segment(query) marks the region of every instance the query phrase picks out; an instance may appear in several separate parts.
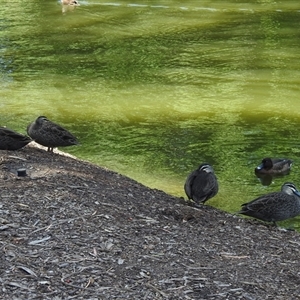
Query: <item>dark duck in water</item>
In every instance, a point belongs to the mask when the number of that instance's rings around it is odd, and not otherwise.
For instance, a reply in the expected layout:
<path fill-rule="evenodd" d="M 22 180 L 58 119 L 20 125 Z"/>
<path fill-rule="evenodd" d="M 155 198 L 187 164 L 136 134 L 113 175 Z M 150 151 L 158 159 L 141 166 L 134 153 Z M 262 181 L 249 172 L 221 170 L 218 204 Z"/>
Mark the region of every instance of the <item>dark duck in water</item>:
<path fill-rule="evenodd" d="M 5 127 L 0 127 L 0 150 L 17 150 L 21 148 L 22 148 L 32 141 L 31 138 L 16 132 Z"/>
<path fill-rule="evenodd" d="M 276 158 L 274 159 L 268 158 L 264 158 L 261 163 L 260 165 L 255 168 L 255 174 L 258 175 L 268 174 L 273 175 L 282 175 L 286 174 L 290 171 L 292 164 L 292 160 L 288 159 L 280 159 Z"/>
<path fill-rule="evenodd" d="M 256 218 L 257 219 L 268 222 L 273 222 L 275 226 L 277 221 L 282 221 L 287 219 L 292 218 L 300 214 L 300 194 L 293 183 L 286 182 L 282 186 L 280 192 L 273 192 L 259 197 L 255 199 L 248 203 L 242 204 L 242 209 L 237 213 L 241 214 Z"/>
<path fill-rule="evenodd" d="M 27 130 L 28 135 L 36 142 L 41 145 L 48 147 L 48 151 L 53 152 L 53 148 L 58 147 L 62 147 L 74 145 L 78 144 L 77 138 L 68 131 L 59 125 L 49 120 L 44 116 L 39 116 L 35 121 L 28 125 Z"/>
<path fill-rule="evenodd" d="M 187 177 L 184 187 L 185 192 L 188 198 L 193 200 L 197 204 L 204 203 L 211 198 L 215 196 L 218 192 L 218 182 L 213 169 L 209 164 L 203 163 Z"/>

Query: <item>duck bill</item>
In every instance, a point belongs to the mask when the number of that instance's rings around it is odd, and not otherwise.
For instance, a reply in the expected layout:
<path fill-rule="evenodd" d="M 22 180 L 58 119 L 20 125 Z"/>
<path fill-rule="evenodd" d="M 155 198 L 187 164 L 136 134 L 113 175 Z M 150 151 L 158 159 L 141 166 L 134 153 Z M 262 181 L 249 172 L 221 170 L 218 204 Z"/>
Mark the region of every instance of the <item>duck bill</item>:
<path fill-rule="evenodd" d="M 297 190 L 293 191 L 294 194 L 300 197 L 300 192 Z"/>
<path fill-rule="evenodd" d="M 259 170 L 263 169 L 263 164 L 260 164 L 259 167 L 258 165 L 256 169 Z"/>

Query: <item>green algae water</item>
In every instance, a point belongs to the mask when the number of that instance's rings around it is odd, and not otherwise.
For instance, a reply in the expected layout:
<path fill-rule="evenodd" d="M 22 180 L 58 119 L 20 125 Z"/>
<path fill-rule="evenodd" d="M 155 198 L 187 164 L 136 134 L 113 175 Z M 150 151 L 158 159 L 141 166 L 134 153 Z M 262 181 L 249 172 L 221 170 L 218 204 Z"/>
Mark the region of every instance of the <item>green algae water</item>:
<path fill-rule="evenodd" d="M 293 181 L 300 190 L 300 167 L 298 133 L 300 118 L 299 114 L 300 42 L 298 32 L 300 12 L 296 1 L 285 1 L 281 3 L 273 1 L 146 1 L 118 1 L 109 3 L 100 1 L 81 1 L 81 7 L 63 10 L 59 2 L 34 0 L 26 2 L 18 0 L 12 2 L 0 0 L 0 123 L 24 134 L 29 123 L 41 114 L 67 128 L 79 138 L 81 145 L 63 149 L 75 155 L 128 176 L 150 187 L 160 189 L 177 196 L 185 197 L 183 185 L 188 174 L 202 162 L 207 162 L 213 165 L 220 184 L 219 194 L 206 204 L 231 212 L 239 210 L 241 204 L 263 194 L 279 190 L 284 181 Z M 254 169 L 265 156 L 290 158 L 294 161 L 292 171 L 288 176 L 274 179 L 270 185 L 264 185 L 254 176 Z M 300 217 L 282 224 L 300 229 Z"/>

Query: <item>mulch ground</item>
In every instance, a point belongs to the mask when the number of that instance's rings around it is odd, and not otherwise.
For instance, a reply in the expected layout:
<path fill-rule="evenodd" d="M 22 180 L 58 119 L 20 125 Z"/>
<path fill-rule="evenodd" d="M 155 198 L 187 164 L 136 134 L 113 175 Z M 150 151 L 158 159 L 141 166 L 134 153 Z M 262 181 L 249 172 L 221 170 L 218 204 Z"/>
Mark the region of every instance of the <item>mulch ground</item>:
<path fill-rule="evenodd" d="M 131 179 L 95 165 L 56 153 L 52 154 L 29 145 L 23 149 L 15 152 L 2 151 L 2 161 L 0 167 L 1 196 L 0 201 L 0 299 L 204 299 L 300 299 L 300 236 L 298 232 L 280 230 L 257 221 L 227 214 L 205 204 L 200 210 L 186 205 L 183 200 L 146 187 Z M 27 177 L 17 177 L 18 168 L 26 168 Z"/>

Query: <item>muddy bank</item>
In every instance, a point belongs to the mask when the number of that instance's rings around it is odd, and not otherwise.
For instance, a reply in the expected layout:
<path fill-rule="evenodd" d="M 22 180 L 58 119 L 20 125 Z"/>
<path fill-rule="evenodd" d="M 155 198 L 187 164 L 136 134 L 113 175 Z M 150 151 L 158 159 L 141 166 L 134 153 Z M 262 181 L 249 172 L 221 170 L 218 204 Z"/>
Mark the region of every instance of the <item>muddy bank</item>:
<path fill-rule="evenodd" d="M 299 253 L 300 238 L 297 232 L 279 230 L 254 220 L 247 220 L 215 209 L 207 204 L 200 210 L 184 205 L 181 199 L 173 197 L 161 191 L 148 188 L 124 176 L 100 167 L 66 156 L 48 153 L 43 150 L 28 146 L 21 150 L 7 154 L 3 151 L 0 171 L 1 197 L 0 201 L 1 299 L 299 299 Z M 27 177 L 16 177 L 16 169 L 26 167 Z"/>

